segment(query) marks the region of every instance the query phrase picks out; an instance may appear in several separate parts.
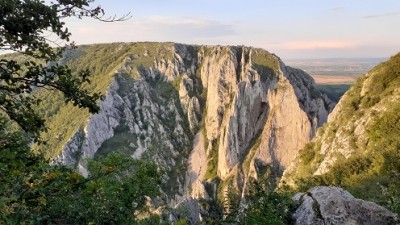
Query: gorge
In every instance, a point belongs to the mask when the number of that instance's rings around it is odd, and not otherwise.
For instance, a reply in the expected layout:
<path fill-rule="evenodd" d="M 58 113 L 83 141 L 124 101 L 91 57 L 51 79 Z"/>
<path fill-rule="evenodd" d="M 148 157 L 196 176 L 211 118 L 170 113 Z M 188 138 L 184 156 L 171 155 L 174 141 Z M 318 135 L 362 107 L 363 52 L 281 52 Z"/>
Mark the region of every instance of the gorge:
<path fill-rule="evenodd" d="M 303 71 L 286 66 L 279 57 L 262 49 L 240 46 L 198 46 L 169 43 L 146 43 L 120 43 L 82 46 L 64 55 L 62 62 L 77 70 L 88 66 L 93 72 L 92 83 L 86 88 L 102 92 L 105 97 L 99 104 L 101 109 L 98 114 L 90 115 L 85 111 L 62 103 L 60 96 L 54 96 L 49 92 L 39 93 L 45 98 L 52 98 L 47 127 L 52 131 L 42 134 L 48 145 L 34 147 L 35 151 L 41 152 L 54 162 L 77 168 L 82 174 L 87 176 L 86 159 L 102 157 L 114 151 L 122 151 L 133 157 L 152 161 L 165 171 L 161 188 L 162 195 L 158 204 L 174 205 L 192 198 L 224 202 L 232 189 L 240 196 L 245 196 L 252 181 L 268 181 L 275 183 L 284 173 L 282 183 L 293 187 L 314 175 L 325 174 L 338 158 L 337 151 L 347 159 L 357 150 L 351 150 L 353 145 L 359 146 L 369 142 L 363 135 L 371 121 L 370 117 L 361 117 L 350 122 L 354 127 L 335 125 L 338 117 L 343 121 L 353 112 L 342 112 L 347 104 L 354 105 L 352 100 L 348 100 L 356 88 L 366 96 L 369 91 L 362 87 L 365 78 L 360 79 L 329 116 L 330 123 L 319 130 L 316 139 L 308 144 L 328 118 L 329 114 L 336 104 L 315 88 L 313 79 Z M 398 100 L 398 87 L 391 87 L 388 100 L 376 100 L 373 95 L 358 100 L 357 104 L 372 106 L 376 104 L 374 114 L 386 111 L 380 104 Z M 333 147 L 319 141 L 328 129 L 337 138 L 323 137 L 325 140 L 333 140 Z M 305 152 L 316 146 L 324 153 L 306 153 L 313 155 L 304 160 Z M 334 182 L 317 182 L 318 185 L 339 185 Z M 356 133 L 358 140 L 346 134 Z M 391 219 L 397 216 L 385 212 Z M 306 191 L 310 186 L 305 185 L 301 191 Z M 59 125 L 68 121 L 68 126 Z M 389 86 L 385 84 L 381 91 Z M 373 70 L 371 74 L 379 73 Z"/>

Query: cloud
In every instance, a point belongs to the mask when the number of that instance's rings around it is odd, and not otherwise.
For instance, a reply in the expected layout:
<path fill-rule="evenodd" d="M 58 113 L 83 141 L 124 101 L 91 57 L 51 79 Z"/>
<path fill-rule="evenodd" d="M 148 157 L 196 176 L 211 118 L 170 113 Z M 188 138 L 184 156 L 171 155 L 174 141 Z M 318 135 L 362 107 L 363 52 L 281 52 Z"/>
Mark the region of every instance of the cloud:
<path fill-rule="evenodd" d="M 149 17 L 145 18 L 139 18 L 133 22 L 133 27 L 148 32 L 152 33 L 161 34 L 164 36 L 169 36 L 174 37 L 179 36 L 183 38 L 210 38 L 233 35 L 236 34 L 233 24 L 228 24 L 213 20 L 202 19 L 196 18 L 184 18 L 162 17 Z"/>
<path fill-rule="evenodd" d="M 381 14 L 371 15 L 364 16 L 365 19 L 370 19 L 384 17 L 393 16 L 400 15 L 400 12 L 392 12 L 390 13 L 385 13 Z"/>
<path fill-rule="evenodd" d="M 344 49 L 353 47 L 355 46 L 351 43 L 345 41 L 331 40 L 329 41 L 307 41 L 287 42 L 277 44 L 277 47 L 279 47 L 283 49 L 292 50 L 306 50 L 327 49 Z"/>
<path fill-rule="evenodd" d="M 81 44 L 88 43 L 97 43 L 116 42 L 153 41 L 162 42 L 169 41 L 186 43 L 207 44 L 217 44 L 224 40 L 230 40 L 233 36 L 238 35 L 236 22 L 227 23 L 219 21 L 199 18 L 190 18 L 166 17 L 156 16 L 154 17 L 137 17 L 126 21 L 115 23 L 104 23 L 97 21 L 87 22 L 83 24 L 78 21 L 68 20 L 68 26 L 73 34 L 72 38 Z"/>

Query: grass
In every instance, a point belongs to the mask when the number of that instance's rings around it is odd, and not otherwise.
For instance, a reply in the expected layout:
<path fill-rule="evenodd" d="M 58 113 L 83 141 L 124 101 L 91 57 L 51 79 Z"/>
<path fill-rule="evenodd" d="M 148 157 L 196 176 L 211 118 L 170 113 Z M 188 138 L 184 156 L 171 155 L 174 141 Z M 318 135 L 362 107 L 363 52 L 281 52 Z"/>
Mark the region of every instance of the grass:
<path fill-rule="evenodd" d="M 215 139 L 211 141 L 212 148 L 208 154 L 207 170 L 204 176 L 204 179 L 209 180 L 213 180 L 217 178 L 218 176 L 217 172 L 218 170 L 218 153 L 219 143 L 219 139 Z"/>
<path fill-rule="evenodd" d="M 254 51 L 253 49 L 252 59 L 253 65 L 254 67 L 260 75 L 260 78 L 262 82 L 266 82 L 267 80 L 271 80 L 276 74 L 279 69 L 279 65 L 278 61 L 275 56 L 268 52 L 262 49 L 255 49 Z"/>

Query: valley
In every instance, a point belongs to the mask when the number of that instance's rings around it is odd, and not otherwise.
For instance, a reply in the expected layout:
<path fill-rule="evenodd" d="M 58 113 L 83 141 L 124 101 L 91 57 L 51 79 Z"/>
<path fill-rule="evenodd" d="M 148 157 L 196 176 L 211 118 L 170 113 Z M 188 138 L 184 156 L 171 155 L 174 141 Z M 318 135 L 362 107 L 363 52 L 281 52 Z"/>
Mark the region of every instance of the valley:
<path fill-rule="evenodd" d="M 0 225 L 220 225 L 400 225 L 400 48 L 400 31 L 395 23 L 400 17 L 400 1 L 389 0 L 375 1 L 199 1 L 47 0 L 0 0 Z"/>
<path fill-rule="evenodd" d="M 251 213 L 257 213 L 257 208 L 251 208 L 248 214 L 241 214 L 237 211 L 245 204 L 258 208 L 255 196 L 274 196 L 285 204 L 279 213 L 287 212 L 295 203 L 302 206 L 282 215 L 288 221 L 296 217 L 297 221 L 325 221 L 334 212 L 328 212 L 327 218 L 309 213 L 311 207 L 305 197 L 289 199 L 295 192 L 311 190 L 314 196 L 335 194 L 334 199 L 342 199 L 351 205 L 361 201 L 364 206 L 342 218 L 347 221 L 360 220 L 359 210 L 375 210 L 384 216 L 374 218 L 370 221 L 386 221 L 389 225 L 398 218 L 388 211 L 352 196 L 377 202 L 397 212 L 396 204 L 386 204 L 385 200 L 396 193 L 398 182 L 390 180 L 390 170 L 382 174 L 380 169 L 373 169 L 374 173 L 385 176 L 382 181 L 388 195 L 378 198 L 379 187 L 374 187 L 374 194 L 368 196 L 364 190 L 370 184 L 358 177 L 357 173 L 371 173 L 365 163 L 386 163 L 385 152 L 369 160 L 364 156 L 369 150 L 369 139 L 386 146 L 375 135 L 387 135 L 377 120 L 382 113 L 392 121 L 398 116 L 395 104 L 385 111 L 387 104 L 398 99 L 397 77 L 389 74 L 396 70 L 398 55 L 391 62 L 381 65 L 359 78 L 339 74 L 349 72 L 342 61 L 334 75 L 308 75 L 305 71 L 287 66 L 279 58 L 265 50 L 241 46 L 202 46 L 171 43 L 122 43 L 87 45 L 66 53 L 63 62 L 75 71 L 88 67 L 93 71 L 93 82 L 84 88 L 103 92 L 104 98 L 99 102 L 100 112 L 92 115 L 84 110 L 63 102 L 62 97 L 45 90 L 34 93 L 42 99 L 39 105 L 50 131 L 40 134 L 47 144 L 35 144 L 32 151 L 40 153 L 54 164 L 64 165 L 77 171 L 86 178 L 91 176 L 90 160 L 101 161 L 121 152 L 135 159 L 155 164 L 163 173 L 159 196 L 152 200 L 153 212 L 159 215 L 181 218 L 196 224 L 202 221 L 231 220 L 252 221 Z M 335 161 L 343 163 L 345 168 L 360 164 L 356 174 L 346 169 L 349 175 L 366 186 L 360 187 L 352 186 L 353 180 L 338 181 L 337 174 L 344 167 L 336 166 Z M 377 84 L 381 73 L 386 76 L 379 90 L 372 89 L 375 95 L 365 91 L 364 82 Z M 317 73 L 335 67 L 327 63 L 306 67 Z M 311 204 L 325 205 L 324 199 L 315 198 Z M 351 193 L 341 189 L 317 187 L 333 185 L 348 189 Z M 344 115 L 353 116 L 349 125 Z M 392 155 L 397 154 L 395 148 L 386 152 Z M 193 209 L 190 213 L 182 212 L 185 208 Z M 388 167 L 396 168 L 397 163 L 393 162 Z M 371 132 L 367 126 L 373 126 L 376 131 Z M 391 124 L 394 132 L 398 129 L 395 124 Z M 350 125 L 356 121 L 359 126 Z M 69 119 L 68 126 L 63 125 Z M 377 179 L 375 174 L 370 179 Z"/>

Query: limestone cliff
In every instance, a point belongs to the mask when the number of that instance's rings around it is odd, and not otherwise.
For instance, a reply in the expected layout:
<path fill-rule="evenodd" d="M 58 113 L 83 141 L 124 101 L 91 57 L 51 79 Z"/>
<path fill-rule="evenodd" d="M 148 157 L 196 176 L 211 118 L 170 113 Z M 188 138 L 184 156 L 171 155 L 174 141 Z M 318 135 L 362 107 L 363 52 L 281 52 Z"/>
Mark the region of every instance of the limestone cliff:
<path fill-rule="evenodd" d="M 234 185 L 241 190 L 250 177 L 256 178 L 264 174 L 266 168 L 271 168 L 281 174 L 302 147 L 314 136 L 316 129 L 324 123 L 334 104 L 317 90 L 311 77 L 300 70 L 288 67 L 276 56 L 264 50 L 248 47 L 216 46 L 196 46 L 168 43 L 134 43 L 121 45 L 113 51 L 107 51 L 109 59 L 122 59 L 109 78 L 104 100 L 100 102 L 101 112 L 87 118 L 64 143 L 56 160 L 61 163 L 79 166 L 81 172 L 85 173 L 85 158 L 96 158 L 111 151 L 120 150 L 127 152 L 134 157 L 154 160 L 159 166 L 167 171 L 163 188 L 166 198 L 187 194 L 196 197 L 216 197 L 216 179 L 226 181 L 234 179 Z M 83 53 L 76 54 L 69 62 L 74 63 L 92 56 L 83 49 Z M 96 77 L 101 80 L 101 72 Z"/>

